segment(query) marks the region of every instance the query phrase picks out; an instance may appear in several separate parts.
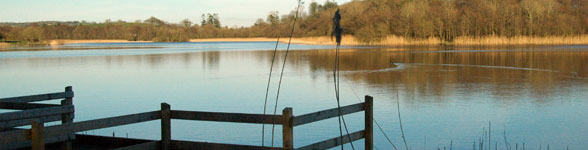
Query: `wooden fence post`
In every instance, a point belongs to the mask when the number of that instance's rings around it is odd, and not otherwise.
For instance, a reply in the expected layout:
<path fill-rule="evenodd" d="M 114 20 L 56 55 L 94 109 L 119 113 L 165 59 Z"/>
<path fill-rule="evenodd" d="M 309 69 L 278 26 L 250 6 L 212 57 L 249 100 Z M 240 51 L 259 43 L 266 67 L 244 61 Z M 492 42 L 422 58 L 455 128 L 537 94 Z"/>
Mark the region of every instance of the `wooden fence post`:
<path fill-rule="evenodd" d="M 68 141 L 66 141 L 62 143 L 62 148 L 60 149 L 67 150 L 71 150 L 72 148 L 72 142 L 70 141 L 75 139 L 75 133 L 71 133 L 68 137 Z M 61 114 L 62 124 L 71 123 L 73 122 L 73 113 L 68 113 L 66 114 Z M 72 97 L 67 97 L 63 100 L 61 101 L 61 105 L 64 106 L 73 105 L 73 95 L 70 96 Z M 69 86 L 65 87 L 65 92 L 72 92 L 73 94 L 72 86 Z"/>
<path fill-rule="evenodd" d="M 373 97 L 366 95 L 365 98 L 365 128 L 364 132 L 365 138 L 365 150 L 373 150 Z"/>
<path fill-rule="evenodd" d="M 44 124 L 41 122 L 37 120 L 33 120 L 31 124 L 31 141 L 32 150 L 43 150 L 45 149 L 44 136 Z"/>
<path fill-rule="evenodd" d="M 170 149 L 171 139 L 171 118 L 170 105 L 166 103 L 161 103 L 161 150 L 168 150 Z"/>
<path fill-rule="evenodd" d="M 282 115 L 283 119 L 283 123 L 282 125 L 283 131 L 282 136 L 283 134 L 283 148 L 286 150 L 293 150 L 293 117 L 292 108 L 286 107 L 288 108 L 283 109 Z"/>

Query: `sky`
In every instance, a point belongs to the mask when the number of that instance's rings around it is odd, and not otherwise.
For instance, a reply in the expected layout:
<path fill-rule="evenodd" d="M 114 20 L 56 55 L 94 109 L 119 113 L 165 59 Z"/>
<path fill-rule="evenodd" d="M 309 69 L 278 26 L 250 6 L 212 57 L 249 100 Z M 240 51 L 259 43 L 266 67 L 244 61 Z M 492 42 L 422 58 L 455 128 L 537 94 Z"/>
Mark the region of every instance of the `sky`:
<path fill-rule="evenodd" d="M 0 22 L 23 22 L 46 21 L 77 21 L 102 22 L 108 19 L 115 21 L 120 20 L 132 22 L 138 20 L 144 20 L 152 16 L 171 23 L 178 23 L 182 20 L 187 18 L 196 23 L 200 22 L 202 13 L 219 13 L 221 24 L 231 27 L 238 26 L 250 26 L 259 18 L 265 18 L 270 11 L 278 11 L 280 15 L 287 14 L 296 8 L 297 0 L 0 0 Z M 327 0 L 303 0 L 305 7 L 313 1 L 322 4 Z M 352 0 L 335 0 L 339 5 Z"/>

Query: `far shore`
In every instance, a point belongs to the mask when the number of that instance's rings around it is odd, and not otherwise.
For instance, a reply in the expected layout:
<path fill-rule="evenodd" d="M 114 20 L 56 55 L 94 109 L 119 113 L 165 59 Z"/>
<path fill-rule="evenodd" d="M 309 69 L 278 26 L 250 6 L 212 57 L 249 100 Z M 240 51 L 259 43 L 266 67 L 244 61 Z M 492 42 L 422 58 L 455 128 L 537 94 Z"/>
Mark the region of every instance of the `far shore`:
<path fill-rule="evenodd" d="M 495 36 L 477 37 L 458 37 L 451 43 L 444 42 L 436 38 L 418 39 L 409 39 L 393 35 L 389 35 L 383 40 L 377 42 L 367 43 L 361 43 L 352 36 L 343 36 L 341 45 L 348 46 L 435 46 L 442 45 L 465 46 L 509 46 L 532 45 L 588 45 L 588 35 L 570 36 L 559 36 L 537 37 L 524 36 L 506 37 Z M 278 38 L 253 37 L 255 38 L 216 38 L 194 39 L 190 39 L 189 42 L 275 42 Z M 291 43 L 295 44 L 318 45 L 335 45 L 335 40 L 328 36 L 321 36 L 319 37 L 310 37 L 292 38 Z M 153 42 L 151 41 L 138 41 L 116 40 L 54 40 L 50 42 L 52 45 L 57 44 L 89 43 L 115 43 L 138 42 Z M 279 39 L 281 43 L 289 43 L 289 37 L 283 37 Z"/>
<path fill-rule="evenodd" d="M 134 41 L 122 40 L 108 39 L 104 39 L 86 40 L 78 40 L 64 39 L 61 39 L 57 40 L 50 40 L 46 43 L 49 43 L 49 45 L 58 45 L 69 44 L 88 43 L 138 43 L 153 42 L 151 41 Z"/>
<path fill-rule="evenodd" d="M 277 41 L 277 38 L 276 38 L 255 37 L 257 38 L 219 38 L 197 39 L 191 39 L 188 41 L 193 42 L 273 42 Z M 292 39 L 291 43 L 296 44 L 318 45 L 333 45 L 337 44 L 328 37 L 304 37 L 302 38 L 292 38 Z M 281 43 L 287 43 L 289 42 L 289 38 L 287 37 L 283 37 L 279 39 Z M 347 44 L 342 44 L 345 45 L 360 45 L 356 42 L 355 42 Z M 348 38 L 352 38 L 350 35 Z M 353 40 L 348 40 L 351 41 Z"/>
<path fill-rule="evenodd" d="M 152 41 L 136 41 L 120 40 L 108 39 L 86 40 L 79 40 L 62 39 L 58 40 L 52 40 L 48 41 L 49 45 L 77 44 L 82 43 L 143 43 L 154 42 Z M 213 38 L 195 39 L 191 39 L 187 42 L 274 42 L 278 39 L 276 38 L 255 37 L 253 38 Z M 324 37 L 312 37 L 310 38 L 293 38 L 291 42 L 294 44 L 298 44 L 321 45 L 326 45 L 335 44 L 335 42 L 326 40 L 323 40 L 328 38 Z M 288 38 L 280 38 L 280 43 L 288 43 Z"/>
<path fill-rule="evenodd" d="M 0 42 L 0 48 L 5 47 L 7 47 L 12 46 L 8 43 Z"/>
<path fill-rule="evenodd" d="M 348 46 L 437 46 L 441 45 L 464 46 L 512 46 L 545 45 L 588 45 L 588 35 L 570 36 L 531 37 L 527 36 L 505 37 L 496 36 L 478 37 L 458 37 L 451 43 L 446 43 L 436 38 L 418 39 L 409 39 L 402 37 L 391 35 L 382 40 L 377 42 L 367 43 L 358 42 L 353 36 L 344 36 L 341 45 Z M 90 43 L 139 43 L 154 42 L 152 41 L 134 41 L 110 39 L 80 40 L 64 39 L 57 40 L 50 40 L 42 42 L 51 46 L 67 44 Z M 217 38 L 191 39 L 187 42 L 275 42 L 278 38 L 253 37 L 255 38 Z M 336 45 L 335 41 L 331 37 L 325 36 L 319 37 L 312 37 L 292 38 L 291 43 L 295 44 L 318 45 Z M 289 43 L 289 37 L 283 37 L 279 39 L 281 43 Z M 11 44 L 0 42 L 0 47 L 8 47 L 12 46 Z"/>

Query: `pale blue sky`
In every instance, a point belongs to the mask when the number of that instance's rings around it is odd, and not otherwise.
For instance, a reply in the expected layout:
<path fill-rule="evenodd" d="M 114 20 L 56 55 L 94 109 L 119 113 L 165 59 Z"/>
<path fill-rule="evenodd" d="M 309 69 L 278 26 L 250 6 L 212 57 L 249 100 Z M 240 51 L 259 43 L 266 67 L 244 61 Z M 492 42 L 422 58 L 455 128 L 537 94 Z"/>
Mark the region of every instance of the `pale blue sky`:
<path fill-rule="evenodd" d="M 177 23 L 186 18 L 198 23 L 202 13 L 219 13 L 221 20 L 221 24 L 231 26 L 249 26 L 253 24 L 257 18 L 264 18 L 271 11 L 278 11 L 282 14 L 286 14 L 293 10 L 296 6 L 296 0 L 0 0 L 0 22 L 20 22 L 43 21 L 79 21 L 83 20 L 90 21 L 102 22 L 107 19 L 128 21 L 143 20 L 151 16 L 154 16 L 168 22 Z M 340 4 L 351 0 L 335 0 Z M 303 0 L 306 7 L 312 0 Z M 321 4 L 326 0 L 313 0 Z"/>

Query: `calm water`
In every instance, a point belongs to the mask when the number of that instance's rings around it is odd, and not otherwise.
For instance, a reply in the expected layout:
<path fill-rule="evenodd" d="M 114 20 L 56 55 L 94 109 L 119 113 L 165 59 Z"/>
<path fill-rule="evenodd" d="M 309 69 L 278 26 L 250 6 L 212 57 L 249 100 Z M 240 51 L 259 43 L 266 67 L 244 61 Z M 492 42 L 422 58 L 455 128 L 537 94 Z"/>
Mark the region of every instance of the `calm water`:
<path fill-rule="evenodd" d="M 404 147 L 401 137 L 396 106 L 399 98 L 403 124 L 408 145 L 412 149 L 435 149 L 449 147 L 451 140 L 455 149 L 471 149 L 474 141 L 479 141 L 491 121 L 492 150 L 497 143 L 499 149 L 505 149 L 505 139 L 514 148 L 517 143 L 531 149 L 545 148 L 549 144 L 551 149 L 588 149 L 588 108 L 588 46 L 563 46 L 557 47 L 473 49 L 447 50 L 383 48 L 360 48 L 346 47 L 341 53 L 341 96 L 343 105 L 358 103 L 363 95 L 373 95 L 375 103 L 375 117 L 397 147 Z M 62 91 L 65 86 L 72 85 L 75 92 L 76 121 L 80 121 L 127 114 L 158 110 L 161 102 L 168 102 L 173 109 L 227 112 L 262 113 L 268 73 L 272 56 L 273 42 L 215 42 L 209 43 L 78 44 L 52 48 L 41 48 L 49 51 L 35 51 L 30 48 L 21 48 L 12 52 L 0 52 L 0 97 L 7 97 L 41 93 Z M 331 46 L 294 45 L 288 58 L 278 108 L 293 107 L 294 116 L 336 107 L 332 75 L 332 68 L 335 56 Z M 177 139 L 255 145 L 261 145 L 261 125 L 173 120 L 172 125 L 172 138 Z M 294 128 L 294 146 L 299 147 L 340 135 L 336 118 Z M 84 132 L 90 134 L 122 137 L 159 139 L 160 126 L 158 120 L 144 123 Z M 351 132 L 363 129 L 363 113 L 345 116 Z M 375 128 L 375 144 L 378 149 L 393 149 L 382 134 Z M 281 127 L 277 126 L 276 145 L 281 145 Z M 270 98 L 276 94 L 277 82 L 272 82 Z M 277 81 L 280 69 L 275 69 L 273 81 Z M 279 63 L 283 61 L 284 51 L 280 51 Z M 363 146 L 363 140 L 354 142 L 355 146 Z M 266 135 L 266 143 L 270 143 L 270 135 Z"/>

